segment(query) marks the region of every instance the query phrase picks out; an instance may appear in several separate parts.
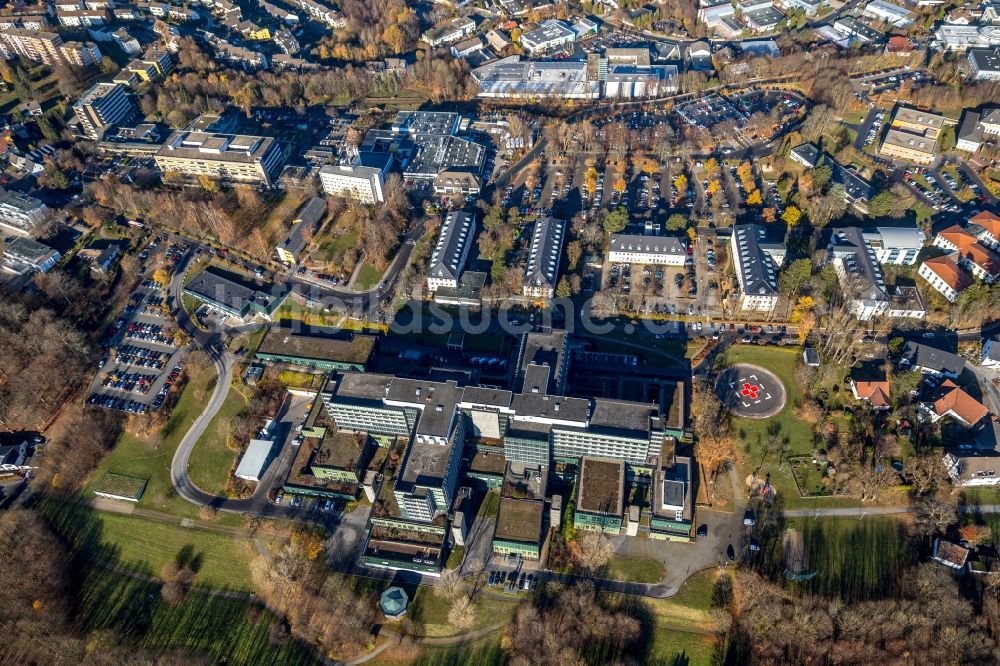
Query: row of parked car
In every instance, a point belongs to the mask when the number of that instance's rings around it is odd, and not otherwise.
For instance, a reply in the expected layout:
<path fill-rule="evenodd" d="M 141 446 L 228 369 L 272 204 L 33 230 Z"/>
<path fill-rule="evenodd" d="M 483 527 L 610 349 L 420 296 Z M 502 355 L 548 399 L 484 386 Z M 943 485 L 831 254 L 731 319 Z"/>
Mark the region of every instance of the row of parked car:
<path fill-rule="evenodd" d="M 488 585 L 493 586 L 502 586 L 505 592 L 512 593 L 518 590 L 525 591 L 534 591 L 537 585 L 537 579 L 534 574 L 522 572 L 519 579 L 516 571 L 509 573 L 505 571 L 494 570 L 489 573 Z"/>
<path fill-rule="evenodd" d="M 125 365 L 132 365 L 159 370 L 163 367 L 166 357 L 169 355 L 160 351 L 149 349 L 135 345 L 127 344 L 118 348 L 115 359 L 117 363 Z"/>
<path fill-rule="evenodd" d="M 89 405 L 98 406 L 124 412 L 138 414 L 145 413 L 149 410 L 149 406 L 136 400 L 99 393 L 93 393 L 88 397 L 87 402 Z"/>

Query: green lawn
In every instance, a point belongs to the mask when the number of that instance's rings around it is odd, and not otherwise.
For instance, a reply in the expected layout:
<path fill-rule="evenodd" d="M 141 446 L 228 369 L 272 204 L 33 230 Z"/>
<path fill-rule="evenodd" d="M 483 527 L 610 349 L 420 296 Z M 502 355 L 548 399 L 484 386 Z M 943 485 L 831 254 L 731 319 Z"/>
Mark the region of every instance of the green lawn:
<path fill-rule="evenodd" d="M 451 608 L 450 602 L 436 596 L 430 587 L 420 587 L 415 590 L 404 586 L 412 600 L 407 612 L 409 617 L 421 626 L 417 632 L 424 636 L 439 637 L 455 635 L 464 632 L 451 625 L 448 619 L 448 615 Z M 497 599 L 480 594 L 475 597 L 476 618 L 474 628 L 480 628 L 501 621 L 512 619 L 521 600 L 518 595 L 511 595 L 509 600 Z"/>
<path fill-rule="evenodd" d="M 139 503 L 140 507 L 197 519 L 200 508 L 176 495 L 170 480 L 170 465 L 177 446 L 186 432 L 200 414 L 210 397 L 216 381 L 214 366 L 206 366 L 188 382 L 169 419 L 159 434 L 163 437 L 152 436 L 148 439 L 141 439 L 124 431 L 115 446 L 98 466 L 86 488 L 87 497 L 92 497 L 93 490 L 107 471 L 148 479 L 148 485 Z M 244 521 L 239 516 L 220 514 L 218 520 L 224 524 L 239 525 Z"/>
<path fill-rule="evenodd" d="M 788 584 L 804 591 L 841 598 L 849 602 L 891 596 L 899 592 L 900 570 L 917 562 L 913 542 L 908 538 L 906 525 L 901 519 L 890 517 L 868 517 L 863 519 L 849 518 L 800 519 L 790 521 L 788 526 L 801 530 L 808 561 L 808 569 L 817 573 L 812 580 Z M 780 558 L 781 543 L 769 552 Z"/>
<path fill-rule="evenodd" d="M 279 666 L 305 666 L 316 662 L 304 643 L 292 639 L 283 645 L 275 645 L 270 639 L 271 626 L 276 620 L 270 613 L 245 601 L 220 598 L 192 591 L 180 605 L 170 607 L 161 602 L 158 584 L 138 580 L 98 568 L 87 571 L 81 583 L 76 618 L 87 632 L 115 631 L 116 638 L 158 654 L 174 651 L 204 654 L 211 663 L 253 666 L 264 664 Z"/>
<path fill-rule="evenodd" d="M 659 561 L 649 558 L 640 558 L 617 555 L 613 555 L 607 566 L 607 569 L 603 577 L 613 580 L 641 583 L 655 583 L 662 579 L 665 574 L 664 566 Z"/>
<path fill-rule="evenodd" d="M 96 511 L 88 506 L 50 499 L 42 508 L 55 529 L 79 550 L 106 563 L 116 563 L 124 568 L 158 578 L 165 565 L 183 556 L 194 564 L 198 574 L 196 585 L 210 588 L 250 591 L 250 562 L 254 556 L 254 549 L 249 538 L 185 527 L 138 516 Z"/>
<path fill-rule="evenodd" d="M 688 666 L 707 666 L 714 663 L 713 657 L 717 640 L 712 636 L 657 627 L 653 631 L 653 639 L 650 654 L 650 662 L 660 664 L 684 664 Z"/>
<path fill-rule="evenodd" d="M 382 272 L 378 270 L 370 263 L 366 262 L 359 271 L 356 279 L 353 288 L 360 291 L 368 290 L 376 286 L 379 282 L 382 276 Z"/>
<path fill-rule="evenodd" d="M 237 455 L 227 444 L 229 427 L 233 419 L 248 406 L 248 397 L 243 393 L 249 389 L 236 376 L 222 406 L 192 450 L 189 469 L 190 478 L 196 486 L 207 492 L 218 495 L 223 494 Z"/>

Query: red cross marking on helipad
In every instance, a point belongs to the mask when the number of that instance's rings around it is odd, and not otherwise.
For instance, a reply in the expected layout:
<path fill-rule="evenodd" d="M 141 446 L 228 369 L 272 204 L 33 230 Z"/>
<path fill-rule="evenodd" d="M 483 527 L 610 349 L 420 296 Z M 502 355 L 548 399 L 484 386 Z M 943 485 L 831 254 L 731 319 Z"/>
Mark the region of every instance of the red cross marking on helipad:
<path fill-rule="evenodd" d="M 758 386 L 748 383 L 744 383 L 742 389 L 741 393 L 743 396 L 747 396 L 755 400 L 760 390 Z"/>

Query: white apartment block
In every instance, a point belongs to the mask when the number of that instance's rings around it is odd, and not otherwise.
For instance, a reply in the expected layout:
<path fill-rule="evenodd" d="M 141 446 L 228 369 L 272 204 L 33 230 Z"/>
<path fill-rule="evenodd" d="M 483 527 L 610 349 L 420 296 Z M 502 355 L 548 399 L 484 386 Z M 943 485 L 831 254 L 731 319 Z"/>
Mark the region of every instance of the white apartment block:
<path fill-rule="evenodd" d="M 610 239 L 608 260 L 613 263 L 622 263 L 648 265 L 683 266 L 688 255 L 685 243 L 679 238 L 671 237 L 613 234 Z"/>
<path fill-rule="evenodd" d="M 925 280 L 949 302 L 954 303 L 957 299 L 959 294 L 970 282 L 968 278 L 953 260 L 945 256 L 923 262 L 918 269 L 918 275 Z"/>
<path fill-rule="evenodd" d="M 98 83 L 91 87 L 73 106 L 74 113 L 79 120 L 81 127 L 88 138 L 95 139 L 100 139 L 106 128 L 132 119 L 137 114 L 137 108 L 122 85 L 115 83 Z"/>
<path fill-rule="evenodd" d="M 877 227 L 875 232 L 864 233 L 864 239 L 873 250 L 879 263 L 897 265 L 914 265 L 926 241 L 926 237 L 923 231 L 916 227 Z"/>
<path fill-rule="evenodd" d="M 17 191 L 9 190 L 0 194 L 0 227 L 21 236 L 30 236 L 33 229 L 48 220 L 52 211 L 38 199 Z"/>
<path fill-rule="evenodd" d="M 366 153 L 362 152 L 350 164 L 328 165 L 321 168 L 319 175 L 324 190 L 328 195 L 350 198 L 366 204 L 380 203 L 384 201 L 384 185 L 392 163 L 392 155 L 387 153 Z"/>
<path fill-rule="evenodd" d="M 733 226 L 730 242 L 730 249 L 740 288 L 740 306 L 742 310 L 761 311 L 772 311 L 777 304 L 779 294 L 777 279 L 778 270 L 783 262 L 786 250 L 783 244 L 766 242 L 764 227 L 748 223 Z"/>
<path fill-rule="evenodd" d="M 201 132 L 175 131 L 153 156 L 161 172 L 172 171 L 188 177 L 206 176 L 223 181 L 262 185 L 270 187 L 284 162 L 285 156 L 279 144 L 272 137 L 267 137 Z"/>
<path fill-rule="evenodd" d="M 462 211 L 449 212 L 442 224 L 436 245 L 431 256 L 427 281 L 428 290 L 433 293 L 442 287 L 457 288 L 465 264 L 472 246 L 476 227 L 474 214 Z"/>

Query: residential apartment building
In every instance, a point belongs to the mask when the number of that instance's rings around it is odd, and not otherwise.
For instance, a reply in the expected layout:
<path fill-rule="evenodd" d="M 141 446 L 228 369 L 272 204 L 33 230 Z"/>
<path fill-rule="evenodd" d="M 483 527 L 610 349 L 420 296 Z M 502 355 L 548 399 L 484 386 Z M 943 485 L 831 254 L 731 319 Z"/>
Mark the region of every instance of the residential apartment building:
<path fill-rule="evenodd" d="M 72 107 L 85 135 L 90 139 L 99 140 L 108 128 L 120 124 L 126 124 L 138 115 L 138 110 L 124 86 L 116 83 L 98 83 L 91 87 Z"/>
<path fill-rule="evenodd" d="M 670 236 L 652 236 L 617 234 L 612 234 L 610 239 L 608 260 L 613 263 L 620 263 L 652 265 L 683 266 L 688 255 L 686 243 L 679 238 Z"/>
<path fill-rule="evenodd" d="M 272 186 L 286 158 L 284 151 L 275 139 L 268 137 L 189 131 L 175 131 L 153 156 L 161 172 L 175 172 L 188 177 L 208 176 L 223 181 Z"/>
<path fill-rule="evenodd" d="M 62 256 L 59 252 L 28 237 L 16 236 L 4 239 L 2 270 L 20 275 L 33 272 L 40 272 L 44 273 L 53 268 Z"/>
<path fill-rule="evenodd" d="M 523 294 L 528 297 L 544 299 L 553 297 L 558 277 L 566 224 L 564 220 L 548 217 L 535 220 L 523 287 Z"/>
<path fill-rule="evenodd" d="M 828 249 L 829 261 L 835 268 L 844 297 L 848 299 L 850 310 L 859 320 L 866 321 L 884 313 L 889 305 L 889 296 L 886 289 L 885 280 L 875 252 L 865 240 L 861 229 L 854 227 L 834 230 Z"/>
<path fill-rule="evenodd" d="M 323 23 L 332 28 L 343 28 L 346 24 L 346 20 L 340 12 L 329 6 L 316 0 L 290 0 L 290 4 L 297 6 L 304 10 L 309 16 L 318 21 Z"/>
<path fill-rule="evenodd" d="M 49 219 L 51 215 L 51 211 L 41 200 L 26 194 L 12 190 L 5 190 L 0 195 L 0 227 L 9 232 L 26 237 L 31 235 L 34 229 Z"/>
<path fill-rule="evenodd" d="M 63 42 L 62 37 L 54 33 L 16 29 L 0 30 L 0 56 L 8 60 L 18 56 L 34 61 L 52 65 L 67 64 L 82 67 L 94 65 L 100 62 L 102 55 L 97 46 L 91 43 Z"/>
<path fill-rule="evenodd" d="M 368 204 L 380 203 L 384 201 L 384 185 L 393 161 L 393 154 L 387 153 L 360 152 L 349 164 L 327 165 L 321 168 L 319 172 L 322 187 L 327 194 L 349 198 Z"/>
<path fill-rule="evenodd" d="M 476 225 L 474 214 L 463 211 L 454 211 L 447 214 L 439 232 L 438 239 L 430 259 L 427 281 L 428 290 L 433 293 L 440 287 L 458 288 L 457 287 L 475 237 Z"/>
<path fill-rule="evenodd" d="M 739 302 L 742 310 L 771 311 L 777 305 L 778 297 L 777 274 L 787 252 L 783 244 L 767 242 L 765 230 L 762 226 L 753 224 L 738 224 L 733 227 L 730 242 L 730 249 L 740 289 Z"/>
<path fill-rule="evenodd" d="M 978 241 L 987 247 L 994 250 L 1000 250 L 1000 216 L 988 211 L 984 211 L 970 218 L 967 230 L 976 237 Z"/>

